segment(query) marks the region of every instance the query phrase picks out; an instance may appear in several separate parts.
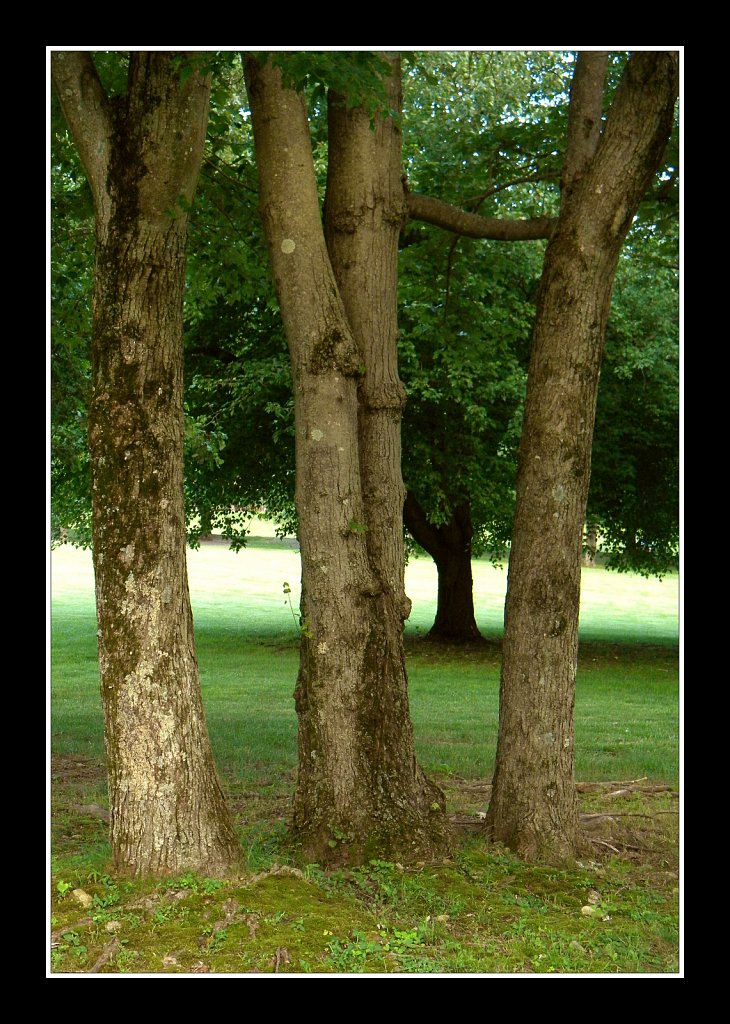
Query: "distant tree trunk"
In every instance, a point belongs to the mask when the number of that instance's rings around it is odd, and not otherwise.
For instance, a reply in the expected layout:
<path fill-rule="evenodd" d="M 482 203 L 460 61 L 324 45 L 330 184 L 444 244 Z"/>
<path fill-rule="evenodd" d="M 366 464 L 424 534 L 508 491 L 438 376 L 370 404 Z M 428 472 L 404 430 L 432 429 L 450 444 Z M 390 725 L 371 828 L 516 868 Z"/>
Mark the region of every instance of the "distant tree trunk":
<path fill-rule="evenodd" d="M 361 350 L 341 298 L 324 240 L 305 108 L 300 95 L 282 88 L 280 72 L 250 57 L 245 64 L 254 129 L 262 211 L 272 267 L 291 354 L 295 396 L 297 505 L 302 562 L 302 645 L 296 700 L 299 723 L 299 767 L 292 825 L 307 855 L 321 862 L 360 862 L 374 856 L 425 857 L 442 847 L 447 831 L 442 794 L 426 780 L 416 762 L 408 708 L 401 633 L 407 604 L 403 590 L 402 529 L 393 519 L 393 510 L 402 500 L 402 489 L 397 489 L 400 449 L 397 429 L 403 397 L 390 355 L 383 364 L 388 383 L 378 378 L 364 333 Z M 356 176 L 342 185 L 353 204 L 349 214 L 354 240 L 369 231 L 376 285 L 396 301 L 390 276 L 396 260 L 383 248 L 383 222 L 401 223 L 403 201 L 380 193 L 361 132 L 356 160 L 343 151 L 344 166 L 332 173 Z M 391 313 L 378 327 L 378 343 L 389 350 L 394 341 Z M 328 187 L 328 217 L 338 219 L 337 185 Z M 362 385 L 369 398 L 359 416 L 358 389 L 372 367 L 372 381 Z M 382 452 L 377 467 L 367 439 L 370 433 Z M 333 161 L 337 164 L 338 128 L 333 128 Z"/>
<path fill-rule="evenodd" d="M 560 219 L 547 249 L 538 297 L 519 461 L 515 522 L 511 552 L 505 617 L 498 745 L 492 797 L 486 821 L 487 833 L 527 859 L 562 860 L 576 853 L 578 813 L 574 771 L 574 707 L 582 535 L 589 481 L 592 437 L 603 343 L 617 259 L 636 209 L 658 165 L 671 130 L 678 83 L 678 54 L 641 52 L 631 56 L 602 133 L 601 121 L 606 55 L 595 52 L 579 55 L 572 89 L 568 144 L 564 166 Z"/>
<path fill-rule="evenodd" d="M 437 567 L 438 581 L 437 611 L 434 623 L 428 634 L 429 638 L 455 644 L 482 643 L 484 639 L 476 624 L 473 595 L 472 556 L 473 529 L 468 501 L 457 508 L 448 522 L 435 526 L 428 521 L 424 511 L 413 494 L 408 492 L 404 507 L 404 522 L 413 538 L 433 559 Z"/>
<path fill-rule="evenodd" d="M 93 394 L 88 416 L 93 484 L 93 541 L 101 682 L 109 781 L 111 846 L 116 871 L 138 875 L 165 874 L 194 870 L 210 874 L 226 873 L 241 854 L 214 767 L 202 704 L 186 569 L 182 474 L 183 444 L 182 304 L 185 281 L 186 215 L 177 206 L 179 197 L 191 203 L 203 152 L 210 82 L 193 73 L 183 85 L 169 53 L 132 53 L 127 96 L 107 100 L 89 53 L 54 53 L 53 80 L 92 187 L 96 213 L 96 251 L 92 342 Z"/>
<path fill-rule="evenodd" d="M 591 522 L 587 522 L 585 530 L 585 538 L 583 550 L 583 564 L 586 568 L 595 566 L 597 549 L 597 525 Z"/>

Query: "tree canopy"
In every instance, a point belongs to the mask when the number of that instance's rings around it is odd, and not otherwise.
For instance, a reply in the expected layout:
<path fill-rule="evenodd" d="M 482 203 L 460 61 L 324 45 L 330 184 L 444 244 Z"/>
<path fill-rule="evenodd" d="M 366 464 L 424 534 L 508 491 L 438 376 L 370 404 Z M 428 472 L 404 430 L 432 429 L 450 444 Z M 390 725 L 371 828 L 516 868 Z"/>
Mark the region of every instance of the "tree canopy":
<path fill-rule="evenodd" d="M 407 53 L 404 72 L 404 162 L 410 218 L 401 235 L 399 286 L 400 367 L 408 395 L 403 432 L 406 485 L 436 527 L 468 498 L 474 527 L 474 549 L 502 550 L 511 533 L 515 466 L 535 294 L 545 243 L 468 237 L 420 221 L 417 201 L 437 200 L 450 217 L 458 209 L 484 223 L 551 222 L 556 210 L 560 155 L 567 125 L 567 96 L 574 55 L 554 52 Z M 186 328 L 186 491 L 191 540 L 218 527 L 237 545 L 245 543 L 245 511 L 264 507 L 288 530 L 296 528 L 293 500 L 293 422 L 285 339 L 267 270 L 257 204 L 257 185 L 245 88 L 232 54 L 210 59 L 215 71 L 209 127 L 200 186 L 190 218 Z M 677 539 L 677 145 L 675 132 L 655 188 L 641 206 L 620 264 L 608 330 L 607 353 L 599 402 L 589 512 L 598 523 L 610 566 L 660 573 L 675 563 Z M 54 533 L 72 526 L 72 536 L 88 539 L 89 479 L 84 427 L 88 380 L 89 289 L 92 259 L 91 196 L 54 98 L 52 199 L 53 203 L 52 468 Z M 377 79 L 364 56 L 285 54 L 292 81 L 309 91 L 315 162 L 323 189 L 326 170 L 325 89 L 350 82 L 354 103 Z M 105 52 L 94 57 L 111 89 L 122 87 L 125 55 Z M 646 421 L 640 432 L 621 429 L 629 409 Z M 611 72 L 616 79 L 625 57 L 615 55 Z"/>

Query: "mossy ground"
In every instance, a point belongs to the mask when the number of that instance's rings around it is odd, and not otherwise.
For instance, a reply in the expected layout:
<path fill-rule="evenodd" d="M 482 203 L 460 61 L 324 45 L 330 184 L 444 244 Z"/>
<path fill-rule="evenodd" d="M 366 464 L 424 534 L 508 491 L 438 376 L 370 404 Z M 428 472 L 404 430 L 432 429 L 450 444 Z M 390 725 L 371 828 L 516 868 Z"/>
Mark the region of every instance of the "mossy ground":
<path fill-rule="evenodd" d="M 476 832 L 489 787 L 485 780 L 440 779 L 461 838 L 450 856 L 435 863 L 404 865 L 376 860 L 361 868 L 330 871 L 299 863 L 287 844 L 281 815 L 283 794 L 267 785 L 258 794 L 255 826 L 239 814 L 240 833 L 250 869 L 243 875 L 224 880 L 185 876 L 162 881 L 116 880 L 107 873 L 106 824 L 103 817 L 103 766 L 87 760 L 56 758 L 53 809 L 54 855 L 51 888 L 51 972 L 145 974 L 497 974 L 508 973 L 613 974 L 669 974 L 679 972 L 677 797 L 671 789 L 639 782 L 629 786 L 597 786 L 581 792 L 585 855 L 569 871 L 524 864 L 500 847 L 488 847 Z"/>
<path fill-rule="evenodd" d="M 371 862 L 365 868 L 325 872 L 301 862 L 286 841 L 296 770 L 296 718 L 292 700 L 299 640 L 280 581 L 298 579 L 298 552 L 253 537 L 250 551 L 237 556 L 212 543 L 188 558 L 206 711 L 215 756 L 244 850 L 246 872 L 222 882 L 187 876 L 162 882 L 121 880 L 111 877 L 105 810 L 107 803 L 91 564 L 88 554 L 67 547 L 54 552 L 53 582 L 50 966 L 52 973 L 175 974 L 527 974 L 676 974 L 679 970 L 678 822 L 679 708 L 676 576 L 661 583 L 592 570 L 584 572 L 576 714 L 576 759 L 584 835 L 580 861 L 568 871 L 524 865 L 504 850 L 486 845 L 477 833 L 489 800 L 498 722 L 499 660 L 505 573 L 475 561 L 474 575 L 480 627 L 491 642 L 466 652 L 422 641 L 434 618 L 435 570 L 427 560 L 412 559 L 407 591 L 415 602 L 407 636 L 411 708 L 420 763 L 442 788 L 461 839 L 446 860 L 418 865 Z M 639 780 L 632 785 L 597 785 L 603 780 Z M 87 892 L 84 907 L 72 890 Z"/>

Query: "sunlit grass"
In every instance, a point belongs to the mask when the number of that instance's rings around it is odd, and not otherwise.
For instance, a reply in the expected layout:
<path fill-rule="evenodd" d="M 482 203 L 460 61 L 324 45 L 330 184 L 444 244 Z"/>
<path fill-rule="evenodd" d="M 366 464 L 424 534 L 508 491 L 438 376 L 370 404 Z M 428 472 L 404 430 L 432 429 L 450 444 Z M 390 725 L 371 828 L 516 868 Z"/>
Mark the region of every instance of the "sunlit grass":
<path fill-rule="evenodd" d="M 221 544 L 209 544 L 187 554 L 205 707 L 216 757 L 224 777 L 238 779 L 275 767 L 288 777 L 296 763 L 296 720 L 293 697 L 298 661 L 298 635 L 295 618 L 299 596 L 300 565 L 297 551 L 267 537 L 235 556 Z M 593 569 L 584 571 L 584 601 L 580 625 L 584 639 L 576 697 L 577 773 L 583 779 L 649 776 L 675 782 L 678 773 L 677 580 L 651 581 Z M 407 634 L 411 708 L 419 757 L 429 771 L 481 778 L 493 771 L 498 719 L 499 659 L 497 648 L 463 653 L 417 643 L 432 623 L 435 610 L 435 569 L 429 559 L 412 559 L 408 567 L 408 591 L 415 605 Z M 54 750 L 103 757 L 102 720 L 99 693 L 91 561 L 89 553 L 66 547 L 53 552 L 52 718 Z M 481 560 L 474 565 L 477 617 L 486 636 L 499 637 L 506 573 Z M 291 606 L 282 586 L 286 581 L 292 590 Z"/>

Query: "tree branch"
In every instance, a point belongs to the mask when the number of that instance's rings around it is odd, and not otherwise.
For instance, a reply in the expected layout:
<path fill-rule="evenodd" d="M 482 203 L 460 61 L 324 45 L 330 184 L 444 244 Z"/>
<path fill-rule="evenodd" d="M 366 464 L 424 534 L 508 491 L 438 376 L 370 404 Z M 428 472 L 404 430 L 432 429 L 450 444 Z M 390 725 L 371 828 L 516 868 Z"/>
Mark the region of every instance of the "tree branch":
<path fill-rule="evenodd" d="M 203 164 L 212 168 L 215 174 L 225 179 L 239 189 L 244 190 L 253 194 L 257 194 L 257 190 L 248 185 L 244 182 L 231 176 L 231 175 L 222 170 L 220 164 L 208 157 L 204 157 Z"/>
<path fill-rule="evenodd" d="M 584 51 L 579 53 L 570 92 L 568 136 L 561 180 L 561 189 L 564 197 L 570 194 L 577 179 L 583 174 L 594 157 L 601 136 L 604 86 L 608 62 L 608 51 Z"/>
<path fill-rule="evenodd" d="M 429 522 L 422 507 L 411 491 L 407 491 L 403 511 L 404 524 L 416 542 L 435 560 L 443 555 L 444 547 L 438 528 Z"/>
<path fill-rule="evenodd" d="M 105 192 L 111 142 L 111 116 L 109 102 L 96 70 L 91 53 L 84 51 L 56 51 L 51 54 L 52 79 L 65 118 L 87 175 L 98 211 Z"/>
<path fill-rule="evenodd" d="M 515 220 L 482 216 L 467 212 L 437 199 L 408 192 L 406 196 L 409 219 L 422 221 L 466 237 L 512 241 L 546 239 L 550 237 L 557 221 L 549 217 L 520 220 Z"/>
<path fill-rule="evenodd" d="M 679 54 L 671 51 L 639 51 L 631 54 L 611 107 L 595 158 L 581 182 L 581 188 L 597 196 L 613 186 L 615 213 L 611 229 L 614 235 L 625 234 L 631 221 L 630 211 L 637 207 L 649 186 L 666 147 L 672 128 L 674 107 L 679 85 Z"/>
<path fill-rule="evenodd" d="M 521 176 L 499 184 L 479 195 L 469 198 L 465 202 L 470 204 L 475 203 L 480 203 L 486 199 L 516 185 L 544 181 L 556 180 L 560 176 L 555 173 L 535 173 L 530 175 Z"/>

